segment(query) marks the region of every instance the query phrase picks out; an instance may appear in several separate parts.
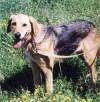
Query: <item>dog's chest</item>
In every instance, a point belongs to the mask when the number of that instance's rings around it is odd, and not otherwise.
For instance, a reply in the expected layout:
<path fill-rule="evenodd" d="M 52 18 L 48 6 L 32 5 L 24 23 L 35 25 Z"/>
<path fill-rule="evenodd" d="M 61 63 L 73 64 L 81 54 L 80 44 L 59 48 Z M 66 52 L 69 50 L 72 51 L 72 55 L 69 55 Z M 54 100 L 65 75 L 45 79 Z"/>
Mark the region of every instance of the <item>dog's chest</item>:
<path fill-rule="evenodd" d="M 27 50 L 27 48 L 24 52 L 26 62 L 27 62 L 29 65 L 32 59 L 32 56 L 31 55 Z"/>
<path fill-rule="evenodd" d="M 53 54 L 54 53 L 54 49 L 52 39 L 50 38 L 40 44 L 36 44 L 36 51 L 38 52 L 34 52 L 34 48 L 33 50 L 30 50 L 28 46 L 23 49 L 24 51 L 25 58 L 26 62 L 30 65 L 31 63 L 36 62 L 41 58 L 41 55 L 45 55 L 43 54 L 46 53 L 48 55 L 52 53 Z M 40 56 L 39 55 L 40 52 Z"/>

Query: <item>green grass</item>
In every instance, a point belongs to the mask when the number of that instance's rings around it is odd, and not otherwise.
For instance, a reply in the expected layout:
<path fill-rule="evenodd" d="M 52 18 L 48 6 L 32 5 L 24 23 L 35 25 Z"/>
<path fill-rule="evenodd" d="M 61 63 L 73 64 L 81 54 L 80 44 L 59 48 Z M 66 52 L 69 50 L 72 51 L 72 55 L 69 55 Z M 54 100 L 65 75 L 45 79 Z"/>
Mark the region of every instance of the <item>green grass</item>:
<path fill-rule="evenodd" d="M 20 13 L 31 15 L 37 19 L 40 22 L 44 24 L 57 24 L 61 23 L 68 22 L 71 20 L 78 19 L 85 19 L 93 22 L 96 26 L 98 30 L 99 33 L 100 31 L 100 4 L 99 0 L 0 0 L 0 73 L 4 75 L 5 79 L 5 81 L 22 71 L 25 69 L 24 65 L 26 65 L 23 55 L 21 50 L 14 50 L 11 45 L 12 45 L 12 37 L 10 33 L 6 35 L 6 31 L 7 21 L 11 14 Z M 73 85 L 72 81 L 65 80 L 65 77 L 61 77 L 54 80 L 54 92 L 49 97 L 46 93 L 45 95 L 44 87 L 39 87 L 34 94 L 29 91 L 22 88 L 22 90 L 18 90 L 18 89 L 14 92 L 5 90 L 1 93 L 0 94 L 0 102 L 31 102 L 29 101 L 36 102 L 99 102 L 100 100 L 100 91 L 95 94 L 89 90 L 84 93 L 78 91 L 78 87 L 77 85 Z M 79 80 L 79 82 L 83 84 L 85 81 L 89 81 L 86 75 L 87 71 L 82 67 L 85 67 L 83 63 L 80 59 L 71 59 L 66 61 L 67 64 L 72 65 L 73 63 L 73 67 L 74 67 L 82 71 L 82 74 Z M 97 63 L 97 69 L 99 73 L 100 71 L 100 64 L 99 59 Z M 100 80 L 100 76 L 99 75 L 98 80 Z"/>

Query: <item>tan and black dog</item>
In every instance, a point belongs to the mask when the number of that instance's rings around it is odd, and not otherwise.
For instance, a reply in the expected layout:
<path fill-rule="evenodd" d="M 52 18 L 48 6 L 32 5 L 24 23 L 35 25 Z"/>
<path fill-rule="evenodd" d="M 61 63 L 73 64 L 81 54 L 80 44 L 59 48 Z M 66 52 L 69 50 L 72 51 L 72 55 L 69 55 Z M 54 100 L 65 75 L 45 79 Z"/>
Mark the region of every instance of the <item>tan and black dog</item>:
<path fill-rule="evenodd" d="M 7 30 L 8 33 L 11 32 L 13 33 L 14 39 L 13 47 L 17 49 L 22 47 L 26 57 L 27 62 L 29 63 L 33 71 L 33 74 L 34 84 L 36 88 L 39 83 L 39 76 L 40 70 L 44 73 L 46 84 L 46 90 L 49 94 L 50 93 L 53 91 L 53 68 L 56 58 L 65 58 L 63 57 L 71 54 L 74 53 L 80 54 L 80 57 L 83 59 L 91 73 L 91 77 L 92 85 L 95 86 L 96 84 L 97 75 L 96 72 L 96 59 L 98 54 L 99 56 L 100 52 L 99 53 L 100 46 L 99 48 L 100 40 L 100 36 L 96 35 L 96 29 L 93 23 L 90 22 L 85 20 L 77 20 L 70 22 L 70 23 L 57 26 L 49 26 L 43 25 L 37 22 L 37 20 L 30 16 L 29 16 L 22 14 L 15 14 L 17 15 L 12 15 L 9 20 Z"/>

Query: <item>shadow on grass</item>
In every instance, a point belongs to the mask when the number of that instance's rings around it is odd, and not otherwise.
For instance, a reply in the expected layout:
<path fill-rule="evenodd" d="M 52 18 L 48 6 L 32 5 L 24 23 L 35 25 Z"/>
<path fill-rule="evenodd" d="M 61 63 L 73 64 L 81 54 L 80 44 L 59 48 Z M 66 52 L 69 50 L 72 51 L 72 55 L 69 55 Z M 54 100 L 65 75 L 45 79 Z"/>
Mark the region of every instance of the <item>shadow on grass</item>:
<path fill-rule="evenodd" d="M 11 91 L 16 92 L 14 91 L 19 90 L 23 88 L 23 89 L 27 89 L 31 91 L 33 91 L 34 88 L 33 83 L 32 73 L 31 68 L 28 68 L 28 66 L 23 66 L 23 70 L 22 70 L 9 78 L 5 79 L 4 83 L 1 84 L 1 89 L 4 91 L 9 91 L 13 92 Z"/>
<path fill-rule="evenodd" d="M 21 88 L 25 89 L 30 90 L 28 91 L 34 92 L 34 84 L 32 76 L 32 71 L 30 67 L 29 69 L 27 65 L 25 65 L 24 67 L 23 65 L 23 70 L 22 70 L 9 78 L 5 79 L 4 83 L 1 84 L 1 89 L 4 91 L 12 92 L 16 92 L 18 90 L 23 89 Z M 54 79 L 55 79 L 60 76 L 62 77 L 66 77 L 68 81 L 69 80 L 72 80 L 74 85 L 72 86 L 76 86 L 75 85 L 79 80 L 79 79 L 82 74 L 80 68 L 75 68 L 75 66 L 66 64 L 64 61 L 63 64 L 62 62 L 59 66 L 59 64 L 55 64 L 53 74 L 54 75 Z M 85 92 L 87 90 L 87 86 L 83 83 L 83 87 L 85 88 Z M 98 83 L 97 86 L 98 89 L 100 89 L 100 83 Z M 44 75 L 41 76 L 43 77 L 42 80 L 43 78 L 42 82 L 44 82 Z M 61 66 L 61 71 L 60 69 Z"/>
<path fill-rule="evenodd" d="M 34 91 L 34 89 L 33 82 L 34 84 L 32 76 L 32 72 L 31 68 L 28 68 L 28 66 L 23 66 L 23 70 L 22 70 L 14 75 L 7 79 L 5 79 L 4 83 L 1 84 L 1 86 L 2 90 L 14 92 L 17 90 L 19 90 L 23 88 L 23 89 L 27 89 L 32 92 Z M 65 64 L 67 63 L 62 63 L 60 66 L 62 69 L 63 70 L 60 70 L 59 65 L 60 64 L 56 64 L 54 70 L 53 74 L 54 72 L 54 79 L 55 79 L 60 75 L 63 77 L 67 77 L 65 78 L 70 79 L 74 81 L 75 82 L 79 79 L 80 75 L 80 74 L 79 70 L 76 70 L 73 66 L 69 65 Z M 43 77 L 43 81 L 44 83 L 44 79 Z"/>
<path fill-rule="evenodd" d="M 76 67 L 70 64 L 65 63 L 67 62 L 61 62 L 63 63 L 59 63 L 55 64 L 54 69 L 54 78 L 55 78 L 59 76 L 66 77 L 68 81 L 69 80 L 72 80 L 73 82 L 77 82 L 81 75 L 82 75 L 81 70 L 80 68 L 74 68 Z"/>

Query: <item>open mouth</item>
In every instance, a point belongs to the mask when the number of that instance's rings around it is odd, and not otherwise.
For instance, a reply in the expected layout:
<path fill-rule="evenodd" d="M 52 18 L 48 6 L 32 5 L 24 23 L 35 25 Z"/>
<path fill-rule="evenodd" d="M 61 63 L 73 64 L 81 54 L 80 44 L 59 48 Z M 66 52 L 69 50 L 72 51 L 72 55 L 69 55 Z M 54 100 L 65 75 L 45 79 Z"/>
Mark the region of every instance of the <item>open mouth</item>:
<path fill-rule="evenodd" d="M 22 47 L 22 46 L 24 42 L 24 40 L 22 39 L 14 39 L 13 46 L 13 47 L 17 49 Z"/>
<path fill-rule="evenodd" d="M 28 33 L 27 32 L 23 38 L 19 38 L 21 37 L 17 34 L 14 38 L 13 47 L 17 49 L 22 47 L 22 46 L 27 40 Z"/>

